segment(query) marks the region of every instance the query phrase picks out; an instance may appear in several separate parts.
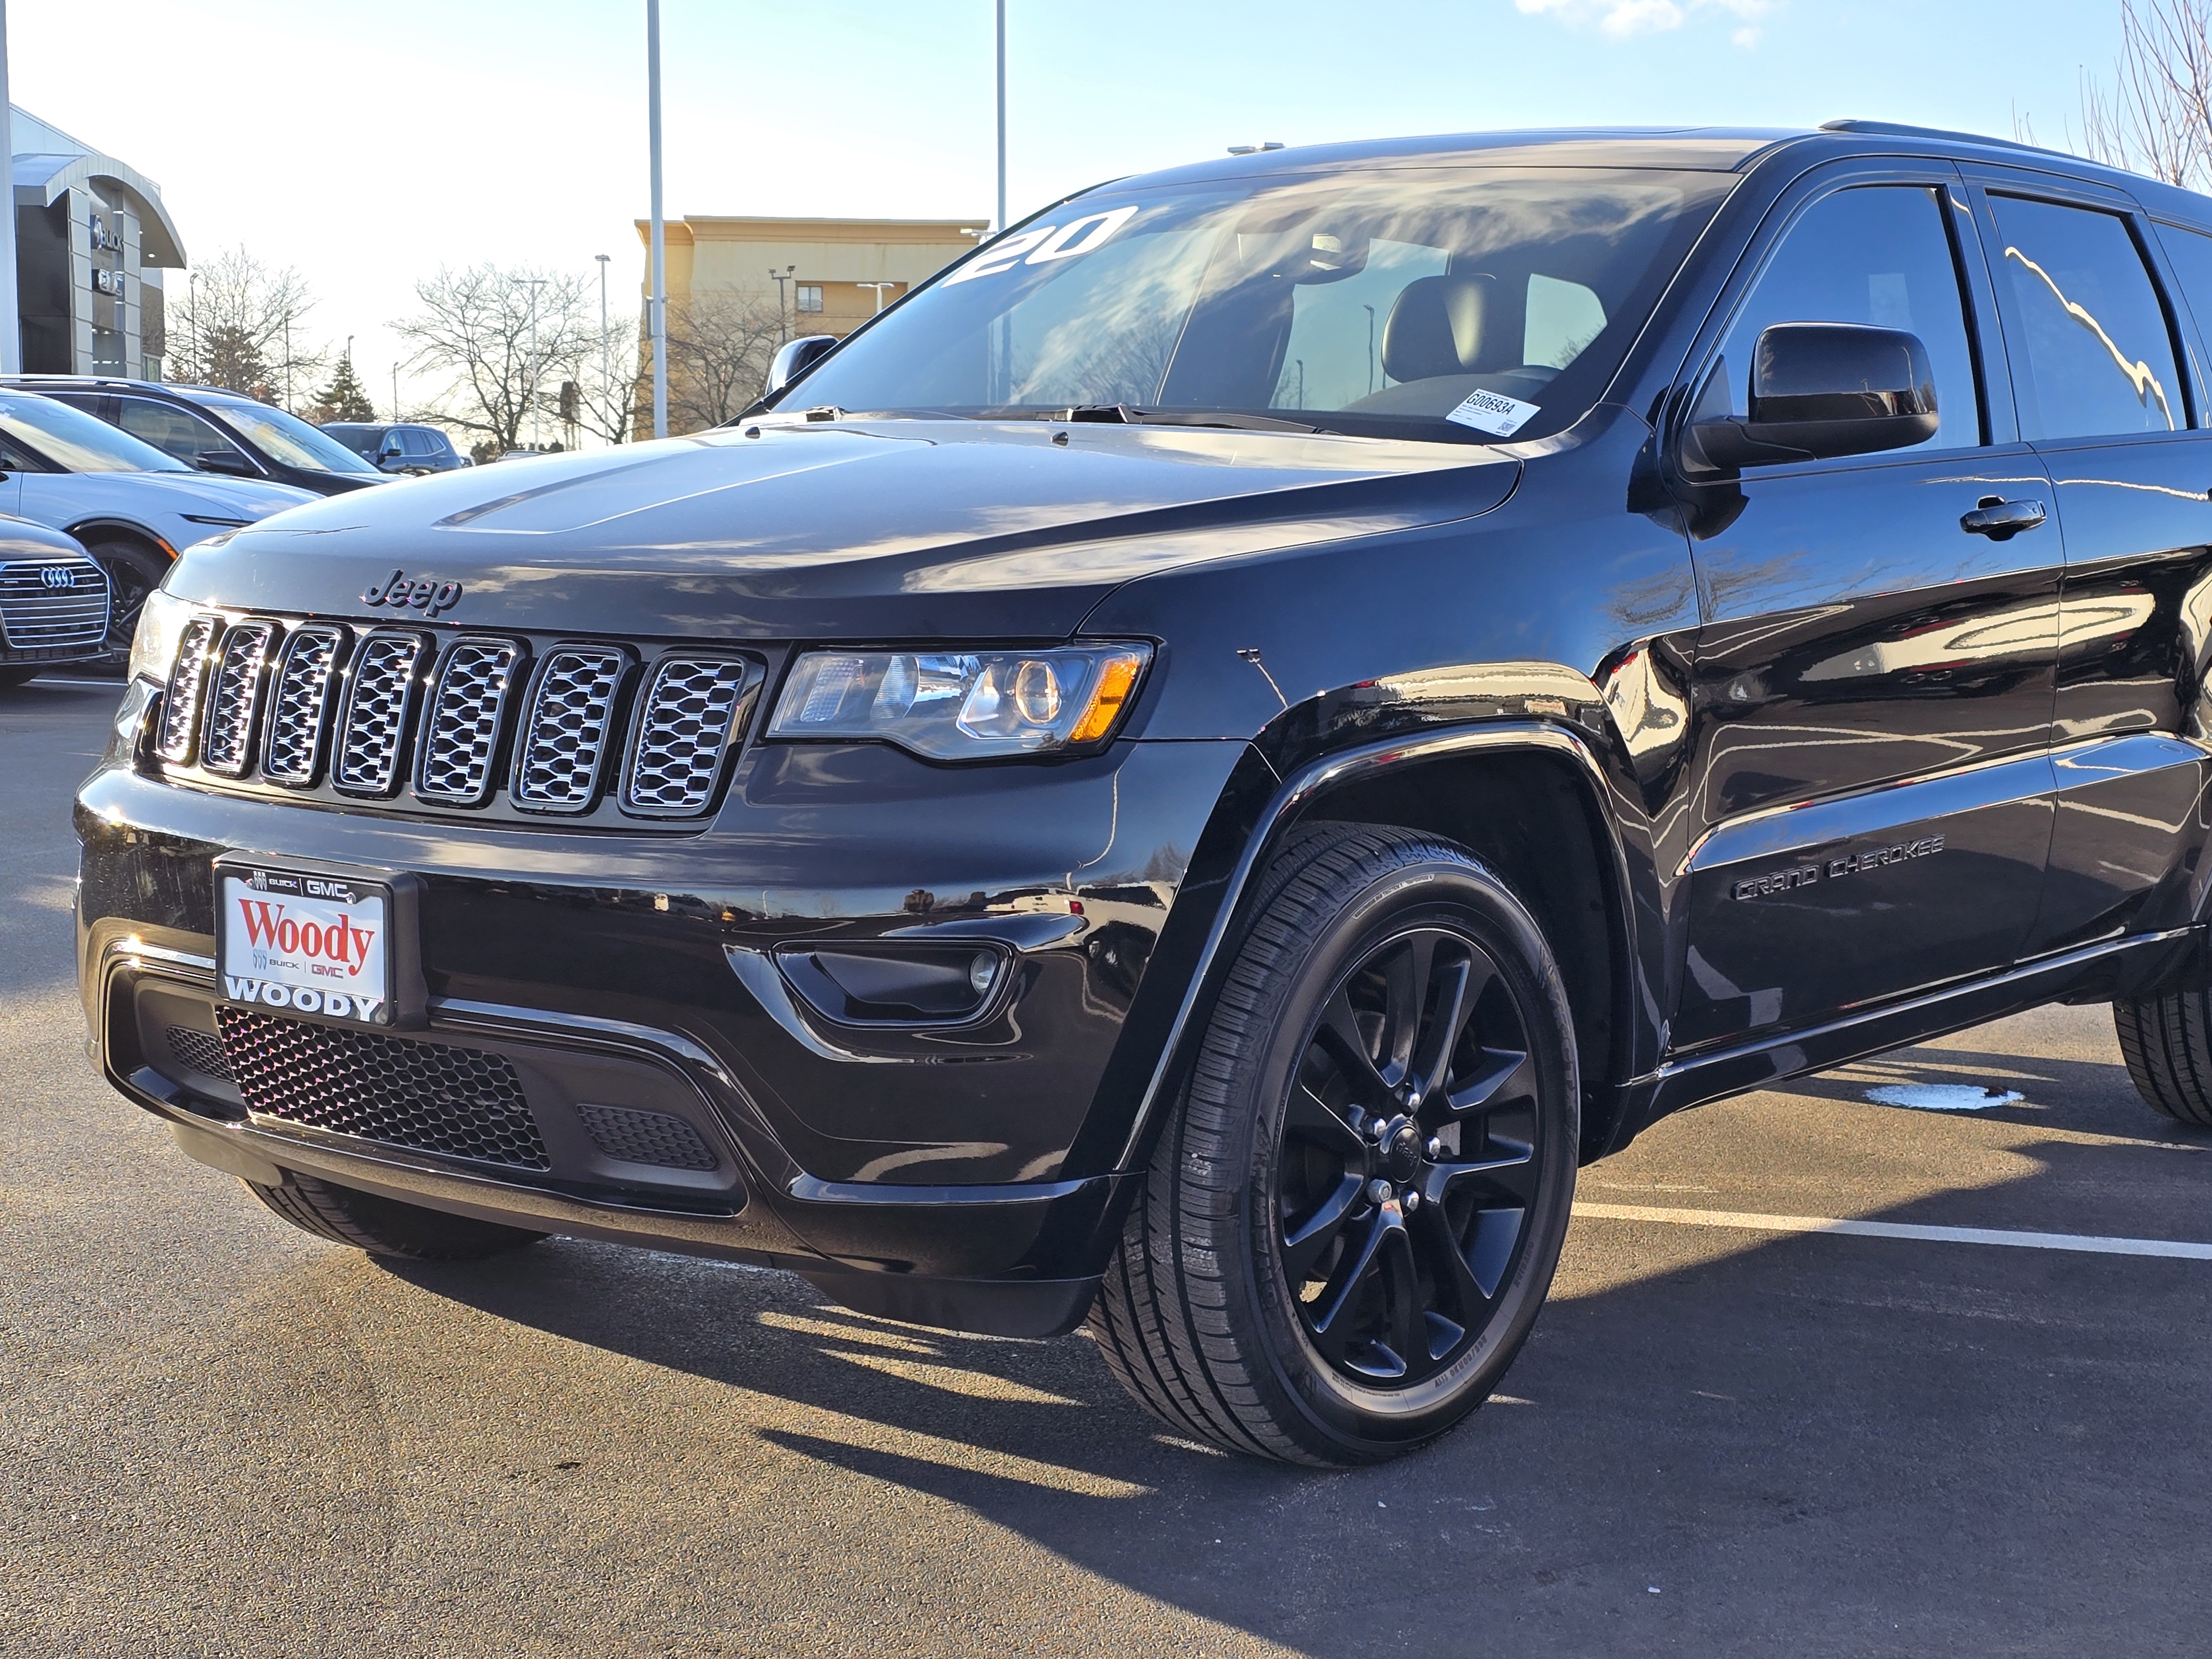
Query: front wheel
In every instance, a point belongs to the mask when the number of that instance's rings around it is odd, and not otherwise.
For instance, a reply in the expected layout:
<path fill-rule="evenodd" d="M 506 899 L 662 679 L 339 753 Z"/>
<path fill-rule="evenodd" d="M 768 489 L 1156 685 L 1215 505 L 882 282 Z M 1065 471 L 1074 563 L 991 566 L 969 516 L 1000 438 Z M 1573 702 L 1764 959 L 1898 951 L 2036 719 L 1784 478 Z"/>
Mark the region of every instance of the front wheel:
<path fill-rule="evenodd" d="M 1579 1091 L 1570 1014 L 1559 971 L 1537 924 L 1506 885 L 1460 847 L 1406 830 L 1319 824 L 1297 836 L 1267 873 L 1254 922 L 1231 967 L 1176 1117 L 1165 1128 L 1091 1317 L 1109 1365 L 1142 1404 L 1178 1432 L 1248 1453 L 1326 1467 L 1374 1462 L 1433 1440 L 1486 1399 L 1524 1341 L 1545 1299 L 1569 1222 L 1577 1162 Z"/>
<path fill-rule="evenodd" d="M 105 649 L 118 665 L 128 660 L 138 619 L 148 597 L 167 575 L 169 562 L 155 550 L 132 541 L 117 538 L 88 543 L 87 550 L 107 574 L 111 588 L 110 617 Z"/>
<path fill-rule="evenodd" d="M 544 1233 L 440 1212 L 295 1173 L 276 1188 L 247 1181 L 246 1187 L 268 1209 L 302 1231 L 327 1242 L 352 1246 L 374 1255 L 428 1261 L 467 1261 L 504 1254 L 538 1242 Z"/>

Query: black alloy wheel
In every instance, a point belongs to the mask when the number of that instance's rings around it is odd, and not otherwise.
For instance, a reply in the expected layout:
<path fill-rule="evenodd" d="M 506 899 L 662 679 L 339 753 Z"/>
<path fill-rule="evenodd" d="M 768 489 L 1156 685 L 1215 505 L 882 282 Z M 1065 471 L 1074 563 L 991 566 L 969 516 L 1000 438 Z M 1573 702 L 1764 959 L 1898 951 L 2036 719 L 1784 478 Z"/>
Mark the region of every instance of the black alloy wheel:
<path fill-rule="evenodd" d="M 1309 1030 L 1282 1120 L 1282 1143 L 1275 1164 L 1279 1263 L 1306 1335 L 1334 1370 L 1364 1385 L 1414 1384 L 1448 1368 L 1492 1318 L 1535 1197 L 1539 1103 L 1527 1018 L 1483 943 L 1457 926 L 1413 927 L 1376 945 L 1343 975 Z"/>
<path fill-rule="evenodd" d="M 1433 1441 L 1487 1398 L 1534 1325 L 1566 1234 L 1579 1148 L 1579 1083 L 1571 1010 L 1542 930 L 1508 884 L 1459 845 L 1407 829 L 1326 823 L 1299 830 L 1267 867 L 1176 1109 L 1158 1139 L 1091 1314 L 1091 1329 L 1108 1365 L 1146 1407 L 1182 1435 L 1281 1461 L 1340 1467 L 1376 1462 Z"/>
<path fill-rule="evenodd" d="M 128 660 L 139 617 L 149 595 L 158 586 L 167 573 L 168 562 L 161 555 L 137 543 L 118 538 L 88 544 L 87 551 L 106 571 L 111 590 L 109 625 L 106 641 L 106 652 L 118 669 Z"/>

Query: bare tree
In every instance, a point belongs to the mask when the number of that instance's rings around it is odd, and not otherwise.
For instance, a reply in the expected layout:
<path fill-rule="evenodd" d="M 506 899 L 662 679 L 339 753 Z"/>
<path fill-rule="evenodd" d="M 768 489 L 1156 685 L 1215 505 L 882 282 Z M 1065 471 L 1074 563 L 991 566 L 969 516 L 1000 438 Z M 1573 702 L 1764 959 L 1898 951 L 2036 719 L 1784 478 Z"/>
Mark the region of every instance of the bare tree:
<path fill-rule="evenodd" d="M 432 410 L 446 425 L 483 434 L 502 452 L 518 447 L 534 412 L 557 420 L 556 396 L 563 366 L 577 362 L 586 345 L 595 353 L 598 337 L 587 313 L 584 278 L 531 267 L 504 268 L 487 263 L 456 273 L 447 269 L 416 285 L 421 312 L 392 325 L 414 350 L 411 363 L 451 377 Z"/>
<path fill-rule="evenodd" d="M 2212 184 L 2212 0 L 2121 0 L 2122 48 L 2109 85 L 2084 71 L 2080 83 L 2080 142 L 2069 128 L 2066 147 L 2092 160 L 2197 190 Z M 2031 121 L 2016 116 L 2015 134 L 2028 143 L 2037 142 Z"/>
<path fill-rule="evenodd" d="M 781 307 L 773 295 L 739 289 L 710 291 L 670 305 L 668 323 L 669 409 L 671 431 L 678 433 L 702 430 L 730 422 L 762 394 L 770 362 L 787 335 Z M 650 373 L 642 377 L 643 394 L 650 399 Z"/>
<path fill-rule="evenodd" d="M 304 321 L 316 303 L 306 280 L 292 267 L 273 271 L 240 246 L 195 269 L 181 293 L 172 287 L 167 325 L 167 372 L 172 380 L 221 386 L 274 404 L 309 398 L 330 353 L 313 343 Z"/>
<path fill-rule="evenodd" d="M 649 404 L 649 380 L 641 349 L 642 320 L 635 314 L 611 319 L 604 348 L 595 329 L 587 328 L 575 347 L 576 356 L 564 366 L 564 372 L 580 386 L 578 425 L 609 445 L 629 442 L 634 434 L 640 387 L 645 386 Z"/>

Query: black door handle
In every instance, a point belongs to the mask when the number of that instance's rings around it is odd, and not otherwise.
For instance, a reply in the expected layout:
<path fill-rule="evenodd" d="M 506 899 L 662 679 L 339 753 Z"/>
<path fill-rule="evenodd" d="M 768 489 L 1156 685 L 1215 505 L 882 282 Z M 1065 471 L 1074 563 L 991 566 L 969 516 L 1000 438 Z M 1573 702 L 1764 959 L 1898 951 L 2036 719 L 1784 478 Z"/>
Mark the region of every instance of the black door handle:
<path fill-rule="evenodd" d="M 1984 497 L 1976 508 L 1962 515 L 1960 526 L 1967 532 L 1987 536 L 1995 540 L 2004 540 L 2012 535 L 2042 526 L 2047 516 L 2044 502 L 2032 500 L 2008 501 L 1996 497 Z"/>

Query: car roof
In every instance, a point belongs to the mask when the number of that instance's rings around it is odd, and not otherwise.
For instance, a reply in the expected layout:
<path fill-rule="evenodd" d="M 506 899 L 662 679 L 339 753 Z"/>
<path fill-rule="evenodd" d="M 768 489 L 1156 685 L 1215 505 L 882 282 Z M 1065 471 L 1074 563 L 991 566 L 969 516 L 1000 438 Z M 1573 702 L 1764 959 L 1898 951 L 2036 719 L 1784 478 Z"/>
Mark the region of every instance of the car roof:
<path fill-rule="evenodd" d="M 84 375 L 29 373 L 5 377 L 6 383 L 34 391 L 92 389 L 127 390 L 135 393 L 171 397 L 191 402 L 216 401 L 252 402 L 251 397 L 223 387 L 114 376 Z"/>
<path fill-rule="evenodd" d="M 1741 173 L 1785 151 L 1806 164 L 1864 154 L 1929 155 L 1996 162 L 2088 179 L 2129 191 L 2154 215 L 2212 224 L 2212 198 L 2059 151 L 1992 136 L 1866 119 L 1847 118 L 1826 122 L 1818 128 L 1773 129 L 1722 126 L 1584 127 L 1436 135 L 1264 149 L 1110 181 L 1113 189 L 1426 166 L 1472 165 L 1528 167 L 1595 167 Z"/>

